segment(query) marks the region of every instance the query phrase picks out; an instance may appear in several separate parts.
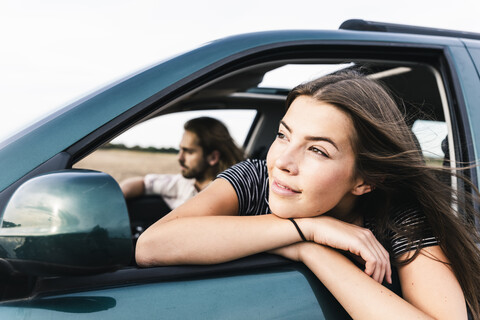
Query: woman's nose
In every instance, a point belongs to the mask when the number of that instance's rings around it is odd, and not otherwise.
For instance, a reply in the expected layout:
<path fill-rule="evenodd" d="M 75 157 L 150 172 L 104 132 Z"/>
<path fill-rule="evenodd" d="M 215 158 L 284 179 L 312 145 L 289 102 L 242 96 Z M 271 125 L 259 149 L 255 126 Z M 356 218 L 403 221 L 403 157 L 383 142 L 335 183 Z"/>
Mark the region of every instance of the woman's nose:
<path fill-rule="evenodd" d="M 282 152 L 278 154 L 278 156 L 275 162 L 275 166 L 279 169 L 292 175 L 297 175 L 298 173 L 298 150 L 294 149 L 293 147 L 289 146 L 282 150 Z"/>

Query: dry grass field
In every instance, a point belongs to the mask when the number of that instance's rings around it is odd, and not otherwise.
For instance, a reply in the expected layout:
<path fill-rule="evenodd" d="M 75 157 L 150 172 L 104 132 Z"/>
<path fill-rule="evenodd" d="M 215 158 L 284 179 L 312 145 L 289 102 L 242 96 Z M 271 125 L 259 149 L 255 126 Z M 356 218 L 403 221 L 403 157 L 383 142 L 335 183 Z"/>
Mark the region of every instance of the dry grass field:
<path fill-rule="evenodd" d="M 110 174 L 113 178 L 119 182 L 127 178 L 137 176 L 142 176 L 148 173 L 180 173 L 180 168 L 177 161 L 177 157 L 175 154 L 153 153 L 137 151 L 119 150 L 110 149 L 108 150 L 99 149 L 90 155 L 75 164 L 74 168 L 92 169 L 104 172 Z"/>

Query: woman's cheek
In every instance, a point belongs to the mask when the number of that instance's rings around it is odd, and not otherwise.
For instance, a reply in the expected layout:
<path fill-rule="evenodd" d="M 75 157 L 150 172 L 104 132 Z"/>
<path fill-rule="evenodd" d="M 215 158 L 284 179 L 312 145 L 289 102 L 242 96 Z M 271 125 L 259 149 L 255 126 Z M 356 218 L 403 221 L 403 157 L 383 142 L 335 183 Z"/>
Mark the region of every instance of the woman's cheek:
<path fill-rule="evenodd" d="M 274 141 L 270 147 L 267 154 L 266 159 L 267 167 L 270 175 L 270 173 L 272 168 L 273 168 L 274 162 L 276 158 L 279 151 L 279 147 L 276 139 Z"/>

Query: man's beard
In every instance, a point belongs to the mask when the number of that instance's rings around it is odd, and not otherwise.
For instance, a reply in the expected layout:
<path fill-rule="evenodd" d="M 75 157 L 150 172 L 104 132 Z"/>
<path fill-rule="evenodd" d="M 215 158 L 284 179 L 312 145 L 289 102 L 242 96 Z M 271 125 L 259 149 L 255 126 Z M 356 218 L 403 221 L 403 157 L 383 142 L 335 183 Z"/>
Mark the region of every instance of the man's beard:
<path fill-rule="evenodd" d="M 200 164 L 195 167 L 192 168 L 186 167 L 186 169 L 182 169 L 181 173 L 184 178 L 190 179 L 203 180 L 207 171 L 209 167 L 207 161 L 204 159 Z M 180 164 L 185 167 L 185 164 L 181 163 Z"/>

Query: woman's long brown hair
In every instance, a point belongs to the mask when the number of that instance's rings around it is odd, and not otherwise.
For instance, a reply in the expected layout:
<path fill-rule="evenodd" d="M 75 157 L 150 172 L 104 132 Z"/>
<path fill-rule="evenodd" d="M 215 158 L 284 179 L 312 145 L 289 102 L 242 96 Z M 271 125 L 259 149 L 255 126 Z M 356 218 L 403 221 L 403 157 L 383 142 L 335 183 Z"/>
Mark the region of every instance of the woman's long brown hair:
<path fill-rule="evenodd" d="M 389 214 L 392 210 L 392 205 L 405 198 L 414 199 L 425 214 L 427 222 L 442 249 L 449 261 L 449 265 L 455 274 L 465 295 L 467 304 L 475 319 L 480 319 L 480 251 L 477 245 L 480 239 L 475 226 L 475 218 L 479 214 L 475 211 L 476 189 L 467 179 L 450 168 L 436 168 L 426 165 L 413 134 L 406 124 L 405 117 L 385 88 L 378 82 L 353 71 L 344 71 L 302 84 L 293 89 L 287 97 L 287 109 L 297 96 L 305 95 L 336 106 L 350 115 L 357 135 L 351 139 L 356 158 L 356 174 L 362 177 L 370 185 L 374 187 L 374 191 L 360 197 L 357 205 L 360 212 L 367 212 L 375 222 L 377 239 L 388 248 L 386 235 L 391 230 L 409 239 L 409 248 L 415 254 L 403 262 L 396 258 L 393 263 L 399 265 L 407 264 L 419 254 L 421 248 L 412 239 L 422 239 L 424 230 L 414 227 L 398 228 Z M 454 189 L 447 183 L 440 182 L 439 174 L 451 176 L 462 181 L 465 188 Z"/>

